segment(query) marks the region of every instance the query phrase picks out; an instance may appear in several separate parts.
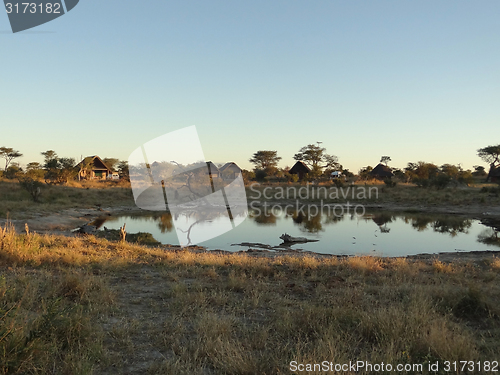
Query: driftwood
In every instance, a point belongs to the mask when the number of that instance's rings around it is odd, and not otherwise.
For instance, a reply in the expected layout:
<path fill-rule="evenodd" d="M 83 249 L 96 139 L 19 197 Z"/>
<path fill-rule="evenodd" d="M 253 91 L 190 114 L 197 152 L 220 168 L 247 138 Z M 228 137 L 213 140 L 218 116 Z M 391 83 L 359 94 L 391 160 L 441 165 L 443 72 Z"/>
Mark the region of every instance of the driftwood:
<path fill-rule="evenodd" d="M 75 230 L 76 233 L 85 234 L 92 234 L 96 232 L 97 228 L 96 226 L 87 224 L 84 224 L 84 225 L 80 227 Z"/>
<path fill-rule="evenodd" d="M 286 234 L 281 235 L 279 238 L 283 240 L 284 243 L 299 243 L 314 242 L 318 242 L 318 240 L 311 240 L 304 237 L 293 237 L 285 233 Z"/>
<path fill-rule="evenodd" d="M 126 229 L 126 223 L 124 223 L 123 227 L 120 227 L 120 233 L 121 241 L 124 242 L 126 241 L 126 235 L 127 233 L 125 229 Z"/>

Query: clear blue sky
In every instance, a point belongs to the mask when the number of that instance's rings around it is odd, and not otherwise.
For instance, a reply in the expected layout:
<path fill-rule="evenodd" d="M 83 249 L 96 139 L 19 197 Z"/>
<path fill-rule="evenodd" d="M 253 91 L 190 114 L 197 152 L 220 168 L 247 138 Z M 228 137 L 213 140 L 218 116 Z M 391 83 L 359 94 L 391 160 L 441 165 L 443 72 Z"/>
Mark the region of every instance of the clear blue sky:
<path fill-rule="evenodd" d="M 466 169 L 483 162 L 475 155 L 478 148 L 500 142 L 500 2 L 496 0 L 472 1 L 382 1 L 273 1 L 239 1 L 81 0 L 79 5 L 65 16 L 26 32 L 11 34 L 7 14 L 0 13 L 0 146 L 14 147 L 25 155 L 19 162 L 42 161 L 41 152 L 52 148 L 61 156 L 78 158 L 88 155 L 126 159 L 135 148 L 155 137 L 186 126 L 196 125 L 207 159 L 217 162 L 234 161 L 246 168 L 250 167 L 248 160 L 257 150 L 277 150 L 282 159 L 281 166 L 293 165 L 293 156 L 301 146 L 318 141 L 346 167 L 355 172 L 362 166 L 377 164 L 382 155 L 390 155 L 394 167 L 404 167 L 408 162 L 461 163 Z"/>

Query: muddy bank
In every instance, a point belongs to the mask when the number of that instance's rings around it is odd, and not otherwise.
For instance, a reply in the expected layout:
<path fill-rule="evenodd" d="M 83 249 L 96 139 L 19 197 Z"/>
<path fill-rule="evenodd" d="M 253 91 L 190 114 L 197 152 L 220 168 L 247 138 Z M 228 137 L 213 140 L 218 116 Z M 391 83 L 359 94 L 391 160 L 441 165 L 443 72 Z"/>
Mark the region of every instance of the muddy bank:
<path fill-rule="evenodd" d="M 25 230 L 26 223 L 30 230 L 42 234 L 54 234 L 71 235 L 74 229 L 89 223 L 102 216 L 123 215 L 135 214 L 145 212 L 135 207 L 125 207 L 85 209 L 66 209 L 56 213 L 33 213 L 30 218 L 14 220 L 12 219 L 0 219 L 0 225 L 4 225 L 8 223 L 13 225 L 17 232 L 21 232 Z"/>

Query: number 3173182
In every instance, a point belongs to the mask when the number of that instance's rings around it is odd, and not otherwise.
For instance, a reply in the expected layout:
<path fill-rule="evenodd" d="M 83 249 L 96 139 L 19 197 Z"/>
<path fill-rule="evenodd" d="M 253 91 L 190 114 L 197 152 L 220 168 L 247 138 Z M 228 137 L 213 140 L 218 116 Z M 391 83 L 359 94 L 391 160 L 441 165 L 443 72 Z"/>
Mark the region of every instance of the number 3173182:
<path fill-rule="evenodd" d="M 61 13 L 61 3 L 44 3 L 46 4 L 41 3 L 37 4 L 38 3 L 17 3 L 13 4 L 11 3 L 5 3 L 7 13 Z"/>

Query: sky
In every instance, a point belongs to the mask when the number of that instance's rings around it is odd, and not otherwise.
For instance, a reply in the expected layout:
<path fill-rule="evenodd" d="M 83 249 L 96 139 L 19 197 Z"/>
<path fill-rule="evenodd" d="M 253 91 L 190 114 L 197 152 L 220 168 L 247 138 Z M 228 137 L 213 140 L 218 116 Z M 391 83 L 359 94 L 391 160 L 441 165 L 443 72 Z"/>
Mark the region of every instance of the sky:
<path fill-rule="evenodd" d="M 20 33 L 12 34 L 6 13 L 0 15 L 0 146 L 11 147 L 23 153 L 20 164 L 43 160 L 41 152 L 54 149 L 61 157 L 81 158 L 90 155 L 126 160 L 134 150 L 152 139 L 188 126 L 196 125 L 206 159 L 219 163 L 234 161 L 243 168 L 252 168 L 248 160 L 258 150 L 275 150 L 282 159 L 279 166 L 293 166 L 293 155 L 303 146 L 318 142 L 346 168 L 354 172 L 367 165 L 375 166 L 383 155 L 391 156 L 390 166 L 402 168 L 409 162 L 459 163 L 466 169 L 485 164 L 477 156 L 477 148 L 500 143 L 500 4 L 499 0 L 467 1 L 458 0 L 336 1 L 257 0 L 240 1 L 81 0 L 72 11 L 54 21 Z"/>

